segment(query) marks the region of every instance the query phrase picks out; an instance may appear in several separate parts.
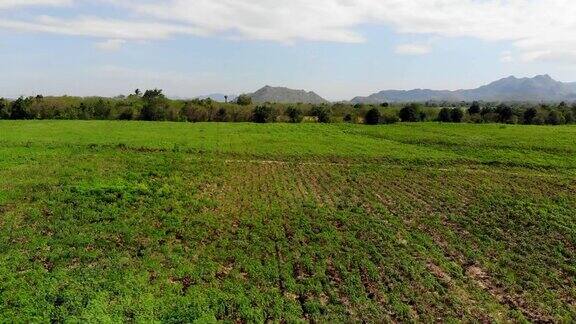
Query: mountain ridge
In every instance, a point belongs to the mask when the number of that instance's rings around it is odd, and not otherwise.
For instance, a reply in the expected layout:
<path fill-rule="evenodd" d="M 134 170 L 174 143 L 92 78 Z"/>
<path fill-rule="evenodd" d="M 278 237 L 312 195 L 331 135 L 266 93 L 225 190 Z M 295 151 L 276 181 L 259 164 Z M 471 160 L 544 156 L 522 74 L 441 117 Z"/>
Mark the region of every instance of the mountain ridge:
<path fill-rule="evenodd" d="M 226 96 L 228 102 L 232 102 L 236 100 L 237 96 L 238 95 L 228 95 L 220 93 L 215 93 L 211 94 L 194 97 L 197 99 L 202 99 L 200 100 L 209 99 L 219 102 L 225 102 L 226 100 Z"/>
<path fill-rule="evenodd" d="M 272 102 L 275 103 L 306 103 L 315 104 L 328 103 L 329 101 L 323 98 L 314 92 L 312 91 L 300 90 L 296 90 L 285 87 L 274 87 L 267 85 L 253 93 L 249 94 L 253 102 L 258 103 Z"/>
<path fill-rule="evenodd" d="M 435 101 L 472 101 L 476 100 L 481 101 L 553 101 L 576 100 L 576 82 L 561 82 L 555 80 L 547 74 L 542 75 L 538 75 L 532 78 L 518 78 L 514 76 L 510 76 L 473 89 L 445 90 L 418 89 L 408 90 L 385 90 L 363 97 L 362 96 L 353 98 L 350 103 L 360 103 L 375 104 L 385 102 Z"/>

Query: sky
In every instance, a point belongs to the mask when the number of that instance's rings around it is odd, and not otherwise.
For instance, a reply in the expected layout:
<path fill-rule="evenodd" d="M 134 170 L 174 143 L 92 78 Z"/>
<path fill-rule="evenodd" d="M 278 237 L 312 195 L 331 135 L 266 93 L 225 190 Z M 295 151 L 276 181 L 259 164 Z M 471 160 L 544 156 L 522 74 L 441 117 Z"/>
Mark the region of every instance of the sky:
<path fill-rule="evenodd" d="M 90 95 L 113 96 L 130 93 L 137 89 L 161 88 L 168 96 L 187 98 L 214 93 L 233 94 L 252 92 L 265 85 L 282 86 L 313 91 L 330 100 L 345 100 L 387 89 L 409 89 L 416 88 L 449 89 L 473 88 L 510 75 L 521 77 L 548 74 L 559 81 L 576 81 L 576 1 L 572 0 L 0 0 L 0 97 L 14 98 L 23 95 Z"/>

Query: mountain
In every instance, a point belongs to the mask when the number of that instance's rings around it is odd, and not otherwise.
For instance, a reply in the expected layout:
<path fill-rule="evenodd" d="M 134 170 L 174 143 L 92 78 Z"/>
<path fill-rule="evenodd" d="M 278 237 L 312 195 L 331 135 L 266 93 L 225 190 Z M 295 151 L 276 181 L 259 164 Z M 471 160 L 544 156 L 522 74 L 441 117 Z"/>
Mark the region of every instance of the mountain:
<path fill-rule="evenodd" d="M 253 102 L 258 103 L 270 102 L 277 103 L 307 103 L 316 104 L 327 103 L 329 102 L 313 92 L 308 92 L 304 90 L 295 90 L 283 87 L 276 87 L 266 86 L 249 95 L 252 99 Z"/>
<path fill-rule="evenodd" d="M 214 101 L 220 102 L 224 102 L 226 101 L 225 94 L 215 93 L 216 94 L 212 94 L 201 96 L 195 97 L 198 99 L 211 99 Z M 233 102 L 237 97 L 236 95 L 228 95 L 228 102 Z"/>
<path fill-rule="evenodd" d="M 387 90 L 376 93 L 366 97 L 356 97 L 350 101 L 354 103 L 409 102 L 436 101 L 472 101 L 476 100 L 483 101 L 572 101 L 576 100 L 576 83 L 565 83 L 554 80 L 548 75 L 540 75 L 533 78 L 517 78 L 513 76 L 496 81 L 484 86 L 474 89 L 450 91 L 448 90 L 440 90 L 418 89 L 406 91 L 402 90 Z"/>

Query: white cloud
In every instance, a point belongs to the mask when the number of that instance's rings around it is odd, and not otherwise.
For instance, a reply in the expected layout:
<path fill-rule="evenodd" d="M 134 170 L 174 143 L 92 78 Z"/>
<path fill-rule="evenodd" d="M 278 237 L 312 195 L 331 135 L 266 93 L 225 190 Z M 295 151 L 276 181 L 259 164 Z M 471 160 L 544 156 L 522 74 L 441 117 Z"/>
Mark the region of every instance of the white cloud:
<path fill-rule="evenodd" d="M 37 5 L 55 6 L 68 5 L 72 3 L 72 0 L 0 0 L 0 9 L 5 9 L 18 7 L 29 6 L 39 6 Z"/>
<path fill-rule="evenodd" d="M 564 50 L 560 49 L 558 50 L 551 50 L 531 51 L 526 53 L 522 55 L 522 60 L 525 62 L 541 61 L 550 62 L 558 62 L 565 63 L 573 66 L 576 62 L 576 50 Z"/>
<path fill-rule="evenodd" d="M 503 63 L 511 63 L 515 61 L 514 57 L 511 51 L 505 51 L 501 53 L 500 57 L 500 61 Z"/>
<path fill-rule="evenodd" d="M 365 39 L 359 31 L 359 26 L 374 24 L 386 25 L 401 33 L 446 37 L 469 37 L 495 42 L 502 41 L 511 43 L 523 60 L 565 60 L 576 56 L 576 2 L 572 0 L 313 0 L 136 0 L 98 0 L 105 9 L 108 5 L 120 6 L 126 13 L 126 19 L 111 19 L 103 9 L 97 18 L 78 17 L 69 19 L 45 18 L 29 21 L 0 20 L 0 28 L 6 28 L 90 36 L 117 39 L 156 39 L 169 37 L 177 34 L 214 35 L 237 38 L 285 42 L 310 41 L 361 42 Z M 73 0 L 0 0 L 0 7 L 12 7 L 21 3 L 32 4 L 68 4 Z M 396 49 L 403 53 L 424 52 L 424 48 L 406 44 Z M 549 55 L 541 55 L 543 51 L 550 51 Z"/>
<path fill-rule="evenodd" d="M 122 46 L 126 43 L 126 41 L 121 39 L 110 39 L 101 42 L 97 42 L 95 45 L 96 48 L 103 51 L 116 51 L 120 50 Z"/>
<path fill-rule="evenodd" d="M 429 45 L 423 44 L 403 44 L 396 46 L 395 51 L 397 54 L 406 55 L 424 55 L 430 53 L 432 49 Z"/>
<path fill-rule="evenodd" d="M 163 39 L 176 34 L 189 34 L 200 35 L 203 33 L 194 26 L 173 24 L 160 23 L 152 21 L 131 21 L 115 19 L 106 19 L 95 17 L 81 17 L 66 20 L 47 16 L 41 16 L 33 21 L 5 20 L 0 19 L 0 28 L 5 28 L 31 32 L 44 32 L 78 36 L 88 36 L 101 38 L 131 40 L 152 40 Z"/>

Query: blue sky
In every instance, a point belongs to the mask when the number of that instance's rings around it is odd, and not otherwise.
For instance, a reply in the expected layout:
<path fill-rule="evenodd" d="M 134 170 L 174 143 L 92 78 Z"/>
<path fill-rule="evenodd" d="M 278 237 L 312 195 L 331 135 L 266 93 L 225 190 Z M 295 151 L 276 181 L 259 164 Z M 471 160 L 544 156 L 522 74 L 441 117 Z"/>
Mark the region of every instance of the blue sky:
<path fill-rule="evenodd" d="M 236 94 L 253 91 L 265 85 L 312 90 L 331 100 L 342 100 L 386 89 L 432 88 L 437 89 L 472 88 L 508 75 L 529 76 L 546 73 L 561 81 L 575 81 L 576 43 L 576 4 L 563 0 L 319 0 L 315 2 L 296 0 L 290 2 L 277 0 L 94 0 L 0 0 L 0 58 L 3 62 L 0 96 L 11 97 L 36 94 L 55 95 L 103 95 L 110 96 L 132 92 L 136 88 L 162 88 L 169 96 L 190 97 L 212 93 Z"/>

